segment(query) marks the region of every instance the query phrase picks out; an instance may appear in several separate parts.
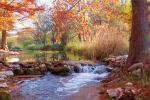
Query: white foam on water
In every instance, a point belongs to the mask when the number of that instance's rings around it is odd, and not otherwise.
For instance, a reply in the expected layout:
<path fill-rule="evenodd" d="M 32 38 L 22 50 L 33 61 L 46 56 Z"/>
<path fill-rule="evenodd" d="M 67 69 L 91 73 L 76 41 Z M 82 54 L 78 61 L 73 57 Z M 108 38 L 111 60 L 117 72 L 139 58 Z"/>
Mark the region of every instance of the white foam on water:
<path fill-rule="evenodd" d="M 66 80 L 63 79 L 65 78 L 61 78 L 59 82 L 63 84 L 63 87 L 57 87 L 57 91 L 60 92 L 68 92 L 66 94 L 70 95 L 71 94 L 79 92 L 79 88 L 85 85 L 90 82 L 99 82 L 101 81 L 96 79 L 101 78 L 103 78 L 107 76 L 109 74 L 105 72 L 101 74 L 87 73 L 74 73 L 75 77 L 74 77 L 71 79 L 66 81 Z"/>

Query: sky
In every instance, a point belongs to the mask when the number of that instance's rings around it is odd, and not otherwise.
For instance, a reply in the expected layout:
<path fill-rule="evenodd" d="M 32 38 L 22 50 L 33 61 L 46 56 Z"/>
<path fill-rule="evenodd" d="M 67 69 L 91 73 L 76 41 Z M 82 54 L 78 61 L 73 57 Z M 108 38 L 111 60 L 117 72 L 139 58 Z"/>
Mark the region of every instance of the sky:
<path fill-rule="evenodd" d="M 9 33 L 12 34 L 16 34 L 17 33 L 17 29 L 18 30 L 22 28 L 29 27 L 33 26 L 32 22 L 33 21 L 29 19 L 24 21 L 22 22 L 24 23 L 17 22 L 15 25 L 15 27 L 16 31 L 10 31 Z M 39 5 L 43 5 L 44 4 L 48 6 L 49 7 L 53 6 L 52 5 L 52 1 L 54 0 L 37 0 L 37 2 Z M 16 35 L 15 37 L 17 37 Z"/>

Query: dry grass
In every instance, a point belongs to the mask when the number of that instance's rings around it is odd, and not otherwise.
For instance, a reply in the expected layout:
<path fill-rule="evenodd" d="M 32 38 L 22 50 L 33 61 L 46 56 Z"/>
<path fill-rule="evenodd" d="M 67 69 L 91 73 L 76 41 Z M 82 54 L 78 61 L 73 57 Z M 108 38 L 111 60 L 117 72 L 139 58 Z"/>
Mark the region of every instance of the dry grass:
<path fill-rule="evenodd" d="M 91 44 L 93 49 L 94 47 L 93 53 L 93 57 L 100 58 L 108 57 L 110 54 L 117 55 L 122 55 L 128 52 L 128 40 L 127 36 L 124 35 L 120 33 L 118 33 L 114 31 L 106 29 L 107 30 L 99 30 L 96 35 L 97 35 L 92 43 Z"/>
<path fill-rule="evenodd" d="M 100 30 L 96 32 L 92 38 L 92 40 L 91 42 L 91 38 L 90 38 L 84 42 L 76 44 L 73 44 L 69 45 L 72 51 L 76 54 L 80 54 L 84 56 L 86 58 L 98 59 L 102 59 L 106 57 L 107 57 L 112 54 L 115 55 L 122 55 L 127 53 L 128 51 L 128 37 L 130 37 L 126 34 L 120 33 L 122 32 L 118 33 L 117 32 L 106 28 L 100 28 L 102 29 L 98 29 Z"/>

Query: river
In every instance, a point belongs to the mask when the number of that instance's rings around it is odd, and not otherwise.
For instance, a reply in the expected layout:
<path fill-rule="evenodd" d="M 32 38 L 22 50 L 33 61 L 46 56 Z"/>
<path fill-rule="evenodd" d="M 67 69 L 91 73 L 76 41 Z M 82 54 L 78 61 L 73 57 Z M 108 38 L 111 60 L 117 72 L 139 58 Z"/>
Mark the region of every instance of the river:
<path fill-rule="evenodd" d="M 76 73 L 73 71 L 72 70 L 71 74 L 66 76 L 54 75 L 49 72 L 43 77 L 39 78 L 32 78 L 28 80 L 24 80 L 20 82 L 26 84 L 26 85 L 11 92 L 12 95 L 15 100 L 99 100 L 98 92 L 98 88 L 100 84 L 100 80 L 98 79 L 105 78 L 108 74 L 105 70 L 106 66 L 102 65 L 96 65 L 98 66 L 94 66 L 94 70 L 92 67 L 88 66 L 86 66 L 82 67 L 82 72 L 78 73 Z M 96 73 L 98 70 L 103 72 L 100 74 Z"/>

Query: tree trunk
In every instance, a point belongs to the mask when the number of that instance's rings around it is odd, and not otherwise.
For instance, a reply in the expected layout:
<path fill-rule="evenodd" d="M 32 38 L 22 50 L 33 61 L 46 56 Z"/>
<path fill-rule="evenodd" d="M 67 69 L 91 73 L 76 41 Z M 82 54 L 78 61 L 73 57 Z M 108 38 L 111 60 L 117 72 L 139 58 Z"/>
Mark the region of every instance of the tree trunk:
<path fill-rule="evenodd" d="M 61 44 L 65 47 L 67 43 L 67 37 L 68 37 L 67 33 L 63 34 L 62 35 L 61 40 Z"/>
<path fill-rule="evenodd" d="M 131 0 L 132 2 L 132 28 L 131 32 L 130 43 L 128 57 L 126 61 L 125 65 L 123 69 L 123 72 L 126 72 L 127 70 L 132 64 L 140 62 L 146 63 L 146 59 L 147 55 L 145 51 L 148 50 L 149 46 L 148 45 L 148 38 L 149 30 L 148 19 L 147 4 L 147 0 Z"/>
<path fill-rule="evenodd" d="M 2 30 L 2 38 L 1 45 L 1 49 L 9 51 L 8 47 L 7 46 L 7 39 L 6 41 L 7 34 L 6 30 Z"/>

